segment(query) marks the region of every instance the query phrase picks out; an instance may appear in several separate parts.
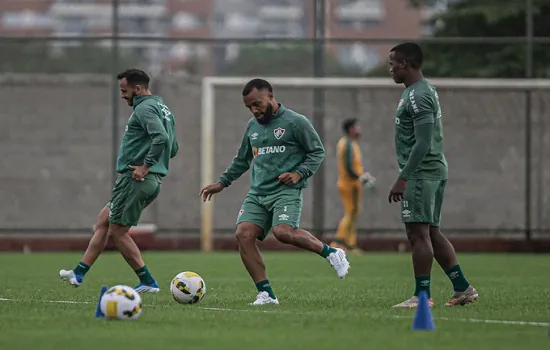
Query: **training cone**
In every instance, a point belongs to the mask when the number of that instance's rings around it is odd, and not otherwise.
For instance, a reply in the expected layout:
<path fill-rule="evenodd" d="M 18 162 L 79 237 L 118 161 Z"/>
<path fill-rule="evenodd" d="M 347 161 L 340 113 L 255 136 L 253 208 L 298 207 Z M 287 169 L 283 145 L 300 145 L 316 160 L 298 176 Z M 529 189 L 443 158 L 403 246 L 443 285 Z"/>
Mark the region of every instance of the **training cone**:
<path fill-rule="evenodd" d="M 430 307 L 429 307 L 427 294 L 425 291 L 421 291 L 419 297 L 419 304 L 418 304 L 411 328 L 413 330 L 435 330 L 435 325 L 434 325 Z"/>
<path fill-rule="evenodd" d="M 108 287 L 106 286 L 102 286 L 97 303 L 95 314 L 95 317 L 98 318 L 104 318 L 105 315 L 102 313 L 100 305 L 101 299 L 104 294 L 108 289 Z"/>

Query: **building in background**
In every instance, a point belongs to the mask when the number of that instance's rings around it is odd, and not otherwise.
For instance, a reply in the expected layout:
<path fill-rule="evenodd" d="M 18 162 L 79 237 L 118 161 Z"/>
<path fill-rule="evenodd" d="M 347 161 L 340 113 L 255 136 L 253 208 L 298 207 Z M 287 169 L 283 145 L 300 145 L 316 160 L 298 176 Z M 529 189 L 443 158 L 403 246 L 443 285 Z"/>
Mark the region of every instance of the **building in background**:
<path fill-rule="evenodd" d="M 267 38 L 274 37 L 297 38 L 312 37 L 315 14 L 312 0 L 120 0 L 119 29 L 121 35 L 147 37 L 153 40 L 121 41 L 120 46 L 128 53 L 146 60 L 154 70 L 169 69 L 213 73 L 226 62 L 237 58 L 243 44 L 204 44 L 186 41 L 166 43 L 152 39 L 168 37 L 185 39 L 192 38 Z M 0 0 L 0 36 L 50 36 L 77 37 L 111 34 L 112 6 L 110 0 Z M 326 0 L 326 37 L 358 38 L 387 38 L 418 37 L 431 34 L 431 29 L 421 22 L 436 11 L 443 11 L 449 3 L 457 0 L 432 0 L 427 8 L 419 10 L 410 7 L 407 0 Z M 349 42 L 329 45 L 327 48 L 343 66 L 367 69 L 374 67 L 384 60 L 390 45 L 373 45 Z M 77 42 L 54 42 L 56 48 L 77 44 Z M 100 43 L 107 47 L 112 44 L 107 40 Z"/>

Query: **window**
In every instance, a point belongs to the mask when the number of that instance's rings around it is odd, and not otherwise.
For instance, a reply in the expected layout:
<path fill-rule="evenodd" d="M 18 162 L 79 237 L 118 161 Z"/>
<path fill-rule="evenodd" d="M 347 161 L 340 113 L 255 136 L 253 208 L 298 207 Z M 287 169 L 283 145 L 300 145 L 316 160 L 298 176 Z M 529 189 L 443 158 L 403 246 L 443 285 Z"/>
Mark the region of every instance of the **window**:
<path fill-rule="evenodd" d="M 34 12 L 30 11 L 23 11 L 19 12 L 6 12 L 2 14 L 2 23 L 4 27 L 12 29 L 31 28 L 44 28 L 51 27 L 53 23 L 51 19 L 47 14 Z"/>

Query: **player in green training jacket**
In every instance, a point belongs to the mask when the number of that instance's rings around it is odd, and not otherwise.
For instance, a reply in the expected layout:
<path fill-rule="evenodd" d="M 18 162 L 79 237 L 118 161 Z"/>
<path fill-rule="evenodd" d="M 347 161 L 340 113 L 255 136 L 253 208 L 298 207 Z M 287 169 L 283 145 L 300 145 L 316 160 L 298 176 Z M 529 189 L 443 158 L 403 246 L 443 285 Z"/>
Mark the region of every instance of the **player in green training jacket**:
<path fill-rule="evenodd" d="M 389 194 L 388 201 L 401 202 L 401 216 L 406 228 L 407 236 L 411 244 L 416 287 L 414 294 L 411 298 L 393 307 L 413 308 L 417 306 L 420 292 L 425 291 L 429 299 L 429 306 L 433 305 L 430 293 L 431 270 L 434 257 L 452 282 L 454 291 L 446 306 L 462 305 L 474 302 L 478 296 L 476 289 L 468 283 L 459 265 L 454 248 L 440 230 L 440 219 L 445 187 L 447 182 L 447 163 L 443 150 L 442 114 L 436 89 L 424 78 L 421 70 L 423 59 L 422 49 L 415 43 L 403 43 L 390 50 L 389 59 L 390 73 L 396 83 L 406 85 L 397 107 L 395 125 L 395 146 L 400 173 Z"/>
<path fill-rule="evenodd" d="M 60 277 L 76 287 L 80 286 L 86 274 L 104 249 L 110 236 L 127 262 L 137 275 L 140 282 L 134 289 L 140 293 L 148 292 L 155 293 L 159 291 L 159 287 L 142 259 L 140 251 L 128 232 L 131 226 L 137 225 L 142 212 L 159 195 L 163 178 L 168 174 L 170 159 L 175 157 L 179 149 L 175 133 L 175 117 L 159 96 L 152 95 L 148 88 L 150 79 L 145 72 L 135 69 L 130 69 L 118 75 L 120 89 L 123 99 L 134 109 L 127 122 L 117 160 L 117 171 L 120 175 L 115 183 L 110 200 L 100 213 L 95 226 L 95 232 L 82 259 L 73 270 L 60 270 Z"/>
<path fill-rule="evenodd" d="M 302 189 L 306 187 L 309 179 L 318 169 L 324 160 L 325 152 L 323 145 L 317 133 L 310 122 L 306 117 L 286 108 L 275 100 L 272 87 L 267 81 L 260 79 L 253 79 L 246 84 L 242 92 L 243 102 L 254 116 L 249 121 L 237 154 L 230 165 L 217 182 L 202 189 L 200 194 L 204 200 L 210 200 L 212 195 L 221 191 L 235 181 L 252 166 L 250 189 L 242 205 L 237 218 L 236 236 L 242 261 L 258 290 L 257 298 L 251 305 L 279 304 L 268 279 L 265 266 L 257 245 L 257 240 L 263 240 L 271 230 L 275 238 L 282 242 L 316 253 L 328 260 L 340 278 L 344 278 L 348 272 L 349 263 L 343 250 L 332 248 L 318 240 L 311 233 L 299 228 L 302 205 Z"/>

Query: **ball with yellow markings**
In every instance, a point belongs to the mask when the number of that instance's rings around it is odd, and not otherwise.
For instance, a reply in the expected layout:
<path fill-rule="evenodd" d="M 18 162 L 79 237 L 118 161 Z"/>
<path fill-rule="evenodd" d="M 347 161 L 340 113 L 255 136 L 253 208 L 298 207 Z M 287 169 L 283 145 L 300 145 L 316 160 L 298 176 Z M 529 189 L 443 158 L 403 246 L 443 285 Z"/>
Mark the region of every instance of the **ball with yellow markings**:
<path fill-rule="evenodd" d="M 102 296 L 100 302 L 100 308 L 106 319 L 113 320 L 133 320 L 138 318 L 142 312 L 142 300 L 138 292 L 129 286 L 121 285 L 117 285 L 109 288 Z"/>
<path fill-rule="evenodd" d="M 202 277 L 194 272 L 186 271 L 178 274 L 171 280 L 170 289 L 171 293 L 175 301 L 182 304 L 195 304 L 202 300 L 202 299 L 206 293 L 206 285 Z"/>

